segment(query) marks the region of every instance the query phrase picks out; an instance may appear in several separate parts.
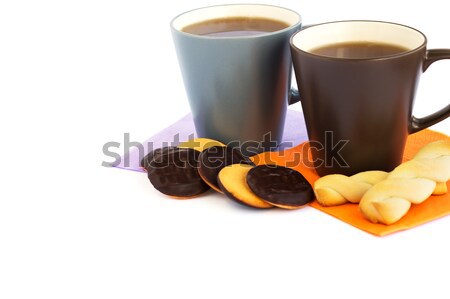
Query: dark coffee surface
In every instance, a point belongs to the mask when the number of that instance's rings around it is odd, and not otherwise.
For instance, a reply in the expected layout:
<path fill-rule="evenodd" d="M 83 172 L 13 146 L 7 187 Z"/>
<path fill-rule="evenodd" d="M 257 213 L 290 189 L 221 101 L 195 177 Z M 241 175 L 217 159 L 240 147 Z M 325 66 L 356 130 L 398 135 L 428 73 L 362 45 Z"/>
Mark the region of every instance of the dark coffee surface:
<path fill-rule="evenodd" d="M 202 193 L 208 190 L 209 186 L 203 181 L 199 175 L 197 166 L 200 152 L 189 148 L 166 147 L 157 149 L 147 156 L 150 160 L 144 159 L 147 168 L 149 180 L 156 189 L 165 194 L 176 197 L 191 197 Z"/>
<path fill-rule="evenodd" d="M 216 188 L 216 190 L 220 190 L 217 180 L 218 175 L 221 169 L 229 165 L 242 163 L 245 164 L 253 165 L 253 163 L 241 153 L 239 149 L 226 146 L 227 147 L 219 146 L 214 146 L 205 150 L 200 154 L 199 161 L 199 172 L 202 178 L 208 182 L 211 186 Z"/>
<path fill-rule="evenodd" d="M 277 20 L 266 18 L 235 17 L 230 17 L 228 18 L 219 18 L 196 23 L 186 26 L 181 30 L 185 32 L 198 35 L 219 36 L 225 37 L 230 36 L 245 36 L 258 35 L 264 33 L 277 31 L 289 27 L 288 24 Z"/>
<path fill-rule="evenodd" d="M 319 47 L 312 50 L 310 52 L 317 55 L 340 58 L 350 58 L 361 59 L 368 58 L 383 57 L 398 54 L 404 52 L 408 50 L 407 48 L 391 44 L 382 43 L 366 42 L 347 42 L 343 43 L 337 43 Z"/>
<path fill-rule="evenodd" d="M 250 170 L 247 175 L 247 183 L 251 190 L 258 196 L 270 203 L 275 205 L 296 206 L 301 206 L 310 202 L 314 199 L 314 195 L 312 187 L 302 174 L 293 169 L 274 165 L 259 165 Z"/>

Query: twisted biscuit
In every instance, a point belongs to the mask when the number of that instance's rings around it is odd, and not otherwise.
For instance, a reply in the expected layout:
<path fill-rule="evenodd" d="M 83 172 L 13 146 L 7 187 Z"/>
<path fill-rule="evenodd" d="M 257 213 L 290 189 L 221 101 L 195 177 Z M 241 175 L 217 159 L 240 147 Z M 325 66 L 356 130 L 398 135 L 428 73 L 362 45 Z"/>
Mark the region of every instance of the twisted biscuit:
<path fill-rule="evenodd" d="M 448 193 L 446 182 L 449 178 L 448 177 L 450 155 L 450 142 L 443 140 L 430 143 L 425 146 L 417 152 L 413 159 L 400 165 L 389 174 L 388 178 L 408 178 L 421 177 L 430 179 L 436 181 L 436 186 L 433 192 L 434 195 L 438 195 Z"/>
<path fill-rule="evenodd" d="M 332 206 L 344 204 L 348 202 L 354 203 L 358 203 L 366 191 L 375 184 L 383 180 L 387 177 L 388 173 L 383 171 L 365 171 L 349 177 L 341 174 L 334 174 L 325 176 L 318 179 L 314 184 L 314 192 L 319 203 L 324 206 Z"/>
<path fill-rule="evenodd" d="M 446 182 L 450 179 L 450 141 L 436 141 L 425 146 L 415 155 L 413 159 L 400 165 L 391 172 L 386 179 L 375 185 L 364 194 L 359 205 L 360 210 L 366 218 L 372 222 L 377 223 L 391 224 L 397 221 L 407 213 L 412 204 L 419 204 L 433 194 L 442 194 L 447 192 Z"/>

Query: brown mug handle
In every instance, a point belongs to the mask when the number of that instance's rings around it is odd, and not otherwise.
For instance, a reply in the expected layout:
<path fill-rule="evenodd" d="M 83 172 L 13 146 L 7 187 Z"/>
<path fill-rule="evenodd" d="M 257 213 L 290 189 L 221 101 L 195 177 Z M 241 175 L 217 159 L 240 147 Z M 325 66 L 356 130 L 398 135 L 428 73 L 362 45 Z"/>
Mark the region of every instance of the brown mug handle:
<path fill-rule="evenodd" d="M 439 122 L 445 119 L 450 116 L 450 103 L 447 106 L 438 111 L 423 118 L 419 118 L 412 116 L 409 126 L 409 134 L 415 133 Z M 425 59 L 423 63 L 423 72 L 425 72 L 431 64 L 439 60 L 446 59 L 450 59 L 450 49 L 430 49 L 432 50 L 427 50 Z"/>

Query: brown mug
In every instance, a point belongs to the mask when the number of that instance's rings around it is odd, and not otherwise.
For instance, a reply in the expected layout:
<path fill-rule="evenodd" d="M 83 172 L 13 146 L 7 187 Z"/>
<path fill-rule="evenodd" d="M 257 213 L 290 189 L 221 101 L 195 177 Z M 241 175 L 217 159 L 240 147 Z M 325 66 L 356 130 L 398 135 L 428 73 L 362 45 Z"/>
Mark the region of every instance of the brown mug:
<path fill-rule="evenodd" d="M 415 91 L 421 74 L 435 61 L 450 58 L 450 49 L 426 49 L 427 40 L 424 34 L 417 30 L 400 24 L 375 21 L 339 21 L 311 26 L 293 35 L 290 40 L 291 52 L 309 139 L 313 165 L 319 175 L 338 173 L 349 175 L 368 170 L 379 170 L 390 171 L 401 163 L 407 136 L 447 118 L 450 114 L 450 105 L 424 118 L 415 118 L 412 114 Z"/>

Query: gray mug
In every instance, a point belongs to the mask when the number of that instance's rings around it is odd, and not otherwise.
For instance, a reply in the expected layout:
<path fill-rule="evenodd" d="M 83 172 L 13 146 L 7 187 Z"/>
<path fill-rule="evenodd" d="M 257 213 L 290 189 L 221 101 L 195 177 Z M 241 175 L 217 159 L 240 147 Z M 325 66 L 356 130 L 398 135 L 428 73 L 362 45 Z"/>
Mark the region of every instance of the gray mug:
<path fill-rule="evenodd" d="M 198 136 L 214 139 L 230 145 L 240 147 L 244 154 L 250 155 L 276 148 L 282 140 L 287 104 L 298 101 L 298 93 L 294 90 L 290 90 L 292 65 L 289 47 L 289 37 L 301 28 L 301 18 L 299 14 L 289 9 L 268 5 L 237 4 L 206 7 L 186 12 L 174 18 L 171 23 L 171 29 L 176 51 L 196 130 Z M 237 17 L 272 19 L 286 23 L 286 27 L 276 31 L 246 36 L 211 36 L 188 33 L 182 30 L 190 25 L 213 19 L 232 18 Z"/>

